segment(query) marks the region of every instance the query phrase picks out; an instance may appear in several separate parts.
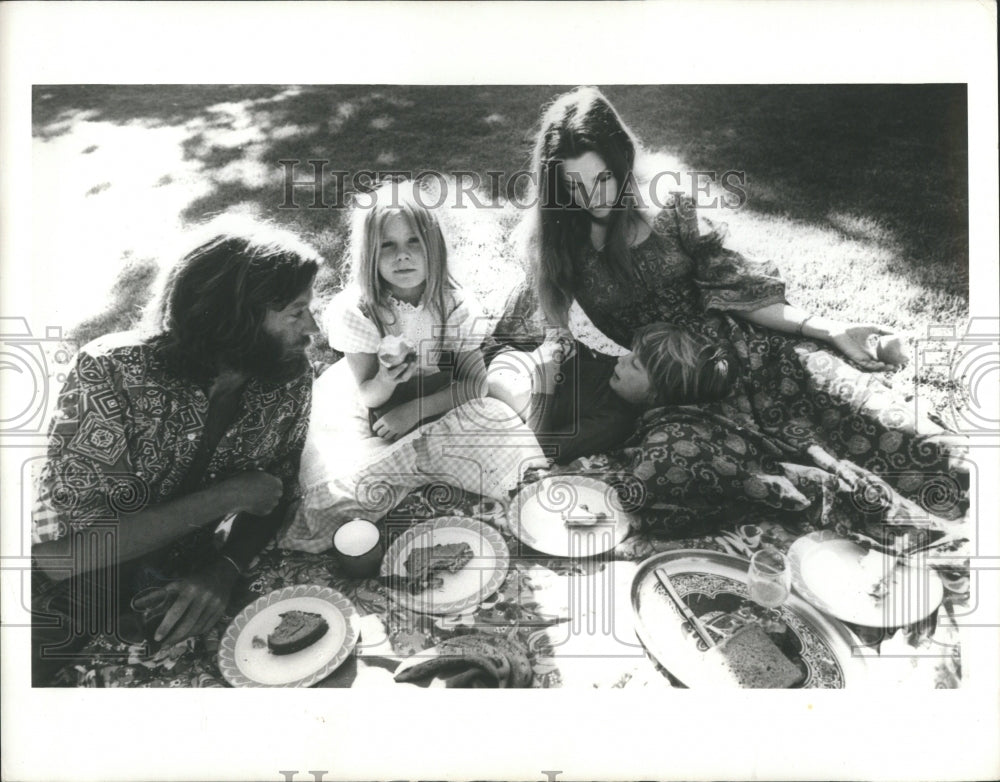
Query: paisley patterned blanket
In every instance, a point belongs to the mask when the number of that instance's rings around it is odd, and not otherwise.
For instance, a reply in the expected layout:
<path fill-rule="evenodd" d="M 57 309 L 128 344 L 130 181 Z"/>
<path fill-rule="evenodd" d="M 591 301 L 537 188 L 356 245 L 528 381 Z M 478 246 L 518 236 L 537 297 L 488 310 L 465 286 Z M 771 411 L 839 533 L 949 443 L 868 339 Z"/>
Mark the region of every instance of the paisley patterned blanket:
<path fill-rule="evenodd" d="M 629 594 L 638 563 L 660 551 L 696 548 L 747 557 L 763 544 L 787 550 L 797 537 L 812 530 L 806 523 L 793 527 L 775 522 L 774 510 L 761 506 L 710 530 L 688 527 L 685 537 L 664 538 L 662 525 L 650 516 L 610 554 L 583 561 L 526 553 L 511 535 L 504 513 L 484 506 L 478 497 L 458 492 L 448 495 L 414 492 L 396 513 L 416 521 L 442 516 L 476 517 L 498 528 L 511 550 L 510 573 L 497 591 L 463 613 L 436 617 L 408 611 L 390 600 L 387 588 L 377 581 L 345 578 L 328 555 L 287 552 L 273 547 L 264 551 L 232 598 L 226 617 L 210 633 L 146 657 L 142 649 L 105 637 L 93 641 L 52 679 L 53 687 L 226 687 L 216 661 L 219 641 L 232 617 L 261 595 L 292 584 L 330 585 L 351 599 L 361 618 L 362 641 L 356 654 L 318 686 L 349 687 L 383 686 L 392 683 L 392 673 L 402 659 L 457 635 L 480 632 L 502 635 L 526 649 L 532 666 L 532 687 L 671 687 L 679 684 L 648 655 L 635 636 Z M 854 627 L 871 652 L 870 669 L 875 686 L 925 688 L 957 688 L 962 677 L 957 620 L 969 603 L 968 579 L 952 579 L 935 621 L 888 634 Z M 611 599 L 589 599 L 604 594 Z"/>

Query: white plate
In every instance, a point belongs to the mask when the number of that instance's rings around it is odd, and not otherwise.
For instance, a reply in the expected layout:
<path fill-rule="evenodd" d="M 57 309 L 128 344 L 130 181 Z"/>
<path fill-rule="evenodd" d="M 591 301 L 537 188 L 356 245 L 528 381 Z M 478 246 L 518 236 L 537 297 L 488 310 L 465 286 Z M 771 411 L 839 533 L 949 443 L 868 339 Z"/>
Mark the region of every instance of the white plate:
<path fill-rule="evenodd" d="M 746 624 L 759 621 L 763 610 L 749 599 L 746 585 L 749 560 L 717 552 L 698 550 L 676 550 L 655 555 L 641 563 L 633 580 L 631 594 L 636 633 L 651 656 L 687 687 L 702 689 L 731 689 L 738 686 L 731 678 L 721 676 L 718 663 L 667 594 L 655 575 L 657 568 L 664 571 L 683 600 L 709 629 L 709 633 L 719 642 L 732 635 Z M 803 680 L 794 687 L 833 689 L 863 687 L 868 679 L 864 657 L 853 655 L 861 643 L 846 625 L 823 614 L 795 595 L 778 609 L 786 629 L 782 636 L 772 637 L 788 658 L 803 671 Z"/>
<path fill-rule="evenodd" d="M 406 576 L 405 563 L 412 548 L 467 542 L 473 551 L 473 558 L 457 573 L 440 572 L 436 574 L 443 582 L 440 587 L 427 589 L 415 595 L 404 589 L 390 590 L 396 601 L 417 612 L 433 614 L 458 613 L 477 605 L 501 586 L 507 575 L 509 564 L 509 551 L 499 533 L 493 528 L 477 520 L 463 517 L 443 517 L 419 524 L 405 531 L 390 545 L 381 567 L 381 574 Z"/>
<path fill-rule="evenodd" d="M 539 552 L 564 557 L 590 557 L 612 550 L 627 536 L 633 517 L 623 509 L 615 489 L 606 483 L 582 476 L 567 475 L 548 477 L 526 487 L 514 498 L 510 515 L 511 531 L 522 542 Z M 564 516 L 583 516 L 602 512 L 609 516 L 609 521 L 597 523 L 591 526 L 566 525 Z"/>
<path fill-rule="evenodd" d="M 814 606 L 842 620 L 866 627 L 891 628 L 910 625 L 925 618 L 935 611 L 942 602 L 944 591 L 943 582 L 934 570 L 900 563 L 890 572 L 891 559 L 877 552 L 867 552 L 863 547 L 828 530 L 808 534 L 795 541 L 789 550 L 794 588 Z M 871 594 L 876 584 L 887 574 L 891 576 L 884 596 L 880 598 Z"/>
<path fill-rule="evenodd" d="M 220 671 L 229 683 L 235 686 L 308 687 L 325 678 L 344 662 L 355 646 L 359 635 L 359 618 L 351 602 L 336 590 L 316 585 L 296 585 L 277 590 L 260 598 L 243 610 L 229 626 L 220 644 L 218 659 Z M 293 609 L 322 615 L 329 626 L 327 633 L 315 643 L 296 653 L 285 655 L 274 655 L 265 647 L 255 648 L 254 639 L 259 639 L 258 646 L 281 622 L 281 614 Z"/>

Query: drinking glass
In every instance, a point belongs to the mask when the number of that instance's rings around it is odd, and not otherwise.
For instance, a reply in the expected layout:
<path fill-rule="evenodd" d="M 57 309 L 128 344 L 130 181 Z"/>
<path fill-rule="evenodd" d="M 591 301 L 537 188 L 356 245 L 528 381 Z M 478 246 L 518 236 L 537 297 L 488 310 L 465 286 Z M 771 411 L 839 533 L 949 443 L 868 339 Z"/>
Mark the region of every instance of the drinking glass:
<path fill-rule="evenodd" d="M 333 537 L 333 547 L 334 559 L 345 574 L 357 578 L 368 578 L 377 576 L 385 553 L 378 527 L 369 520 L 359 518 L 348 522 L 339 527 Z"/>
<path fill-rule="evenodd" d="M 750 599 L 766 609 L 766 616 L 763 625 L 765 630 L 779 632 L 785 628 L 777 609 L 786 602 L 790 594 L 791 582 L 791 569 L 787 557 L 779 551 L 772 549 L 766 549 L 755 552 L 750 561 L 748 577 L 748 588 Z"/>

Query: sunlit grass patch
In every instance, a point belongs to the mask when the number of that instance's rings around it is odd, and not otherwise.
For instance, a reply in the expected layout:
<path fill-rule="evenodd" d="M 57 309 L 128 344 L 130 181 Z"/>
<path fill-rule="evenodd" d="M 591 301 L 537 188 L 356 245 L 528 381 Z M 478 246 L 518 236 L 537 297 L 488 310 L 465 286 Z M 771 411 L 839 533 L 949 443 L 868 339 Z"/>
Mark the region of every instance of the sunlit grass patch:
<path fill-rule="evenodd" d="M 522 213 L 505 199 L 508 178 L 529 165 L 532 138 L 543 104 L 561 92 L 561 87 L 525 86 L 164 86 L 47 85 L 35 88 L 33 120 L 33 267 L 45 286 L 45 318 L 84 339 L 132 325 L 156 269 L 172 253 L 180 230 L 230 211 L 247 212 L 298 232 L 327 259 L 315 286 L 318 309 L 346 282 L 346 215 L 330 189 L 317 205 L 308 186 L 296 190 L 295 208 L 287 208 L 286 171 L 278 161 L 297 160 L 296 178 L 310 180 L 309 160 L 324 160 L 329 171 L 385 170 L 501 172 L 478 196 L 483 208 L 441 209 L 456 277 L 494 316 L 523 273 L 513 232 Z M 705 209 L 704 216 L 729 225 L 731 247 L 776 262 L 788 284 L 789 299 L 807 310 L 921 333 L 934 323 L 957 324 L 968 316 L 968 209 L 964 91 L 953 85 L 615 86 L 605 91 L 653 154 L 654 168 L 679 174 L 665 188 L 691 192 L 691 172 L 738 170 L 746 174 L 747 202 L 739 209 Z M 955 384 L 929 370 L 910 380 L 901 372 L 894 383 L 919 382 L 922 394 L 945 400 Z M 609 351 L 613 348 L 575 309 L 573 322 L 588 342 Z"/>

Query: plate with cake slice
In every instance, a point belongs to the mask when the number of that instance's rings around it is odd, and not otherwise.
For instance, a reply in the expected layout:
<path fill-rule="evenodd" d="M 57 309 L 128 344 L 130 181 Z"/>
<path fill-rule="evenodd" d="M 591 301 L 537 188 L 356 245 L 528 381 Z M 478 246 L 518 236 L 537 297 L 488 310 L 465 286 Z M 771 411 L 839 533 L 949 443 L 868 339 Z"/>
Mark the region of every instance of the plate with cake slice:
<path fill-rule="evenodd" d="M 569 558 L 585 558 L 602 554 L 615 548 L 628 534 L 635 520 L 632 514 L 625 510 L 615 487 L 609 484 L 589 477 L 576 475 L 556 475 L 543 478 L 521 490 L 512 503 L 510 516 L 511 532 L 521 541 L 539 552 Z"/>
<path fill-rule="evenodd" d="M 778 610 L 780 621 L 771 622 L 766 610 L 750 599 L 747 589 L 748 560 L 710 550 L 679 550 L 657 554 L 641 563 L 633 580 L 631 596 L 637 635 L 650 656 L 677 682 L 689 688 L 734 689 L 837 689 L 864 686 L 868 671 L 863 657 L 852 654 L 862 643 L 847 626 L 833 618 L 828 617 L 794 594 Z M 714 643 L 710 648 L 668 593 L 656 573 L 668 580 L 687 609 L 698 619 Z"/>
<path fill-rule="evenodd" d="M 356 645 L 359 635 L 359 618 L 352 604 L 345 596 L 333 589 L 316 585 L 296 585 L 273 591 L 250 604 L 232 621 L 220 643 L 218 655 L 219 668 L 225 679 L 233 686 L 264 687 L 309 687 L 325 678 L 343 663 Z"/>
<path fill-rule="evenodd" d="M 404 531 L 389 547 L 382 564 L 381 573 L 382 577 L 393 577 L 391 593 L 397 602 L 415 611 L 432 614 L 459 613 L 477 605 L 497 590 L 506 578 L 509 565 L 509 550 L 497 530 L 477 520 L 464 517 L 444 517 L 421 523 Z"/>

